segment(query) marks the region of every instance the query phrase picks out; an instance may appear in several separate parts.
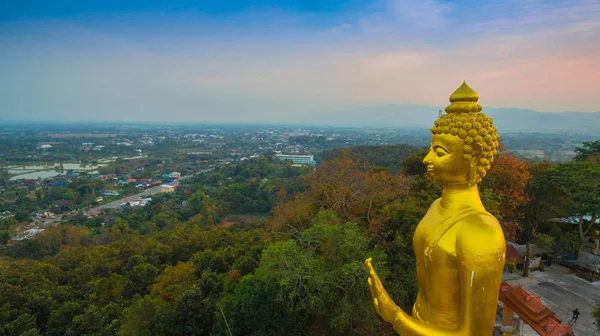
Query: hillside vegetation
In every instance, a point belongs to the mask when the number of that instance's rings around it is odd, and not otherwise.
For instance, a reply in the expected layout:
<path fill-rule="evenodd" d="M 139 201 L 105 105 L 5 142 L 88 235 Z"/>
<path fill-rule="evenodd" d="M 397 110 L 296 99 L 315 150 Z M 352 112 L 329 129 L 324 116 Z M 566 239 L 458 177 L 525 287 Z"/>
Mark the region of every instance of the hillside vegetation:
<path fill-rule="evenodd" d="M 13 244 L 1 252 L 4 256 L 0 261 L 0 335 L 252 335 L 393 335 L 394 331 L 377 317 L 373 307 L 362 264 L 367 257 L 372 257 L 383 282 L 397 304 L 410 311 L 417 293 L 412 236 L 417 225 L 433 200 L 439 197 L 440 187 L 424 177 L 421 162 L 425 153 L 421 148 L 401 146 L 360 147 L 322 154 L 324 160 L 315 170 L 292 167 L 264 157 L 225 167 L 186 181 L 188 193 L 159 194 L 141 210 L 131 208 L 88 219 L 83 218 L 48 229 L 32 239 Z M 528 163 L 503 150 L 480 190 L 486 207 L 501 220 L 508 238 L 523 242 L 532 242 L 544 235 L 570 249 L 577 248 L 582 240 L 573 228 L 545 222 L 549 216 L 580 213 L 599 214 L 600 210 L 592 201 L 599 196 L 592 193 L 590 201 L 582 205 L 579 193 L 591 188 L 577 189 L 577 183 L 600 185 L 600 166 L 581 157 L 579 161 L 557 165 Z"/>

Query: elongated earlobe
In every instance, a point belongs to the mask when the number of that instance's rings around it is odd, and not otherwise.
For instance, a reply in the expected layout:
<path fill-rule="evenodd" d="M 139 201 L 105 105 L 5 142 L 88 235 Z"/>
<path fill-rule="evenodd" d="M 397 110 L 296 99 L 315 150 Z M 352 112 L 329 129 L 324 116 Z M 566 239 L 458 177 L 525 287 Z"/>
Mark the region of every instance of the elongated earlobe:
<path fill-rule="evenodd" d="M 477 167 L 478 169 L 480 159 L 482 155 L 482 149 L 480 145 L 478 144 L 474 144 L 472 145 L 473 149 L 472 157 L 469 164 L 469 174 L 468 179 L 471 184 L 476 184 L 477 182 Z"/>

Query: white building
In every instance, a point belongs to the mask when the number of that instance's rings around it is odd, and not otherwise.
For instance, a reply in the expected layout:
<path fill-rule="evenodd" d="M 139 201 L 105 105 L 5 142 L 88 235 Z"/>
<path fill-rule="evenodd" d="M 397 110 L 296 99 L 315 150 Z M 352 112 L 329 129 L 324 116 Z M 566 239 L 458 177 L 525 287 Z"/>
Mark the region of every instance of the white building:
<path fill-rule="evenodd" d="M 312 155 L 297 155 L 276 153 L 275 157 L 281 160 L 290 160 L 295 165 L 315 165 L 316 163 L 314 160 L 314 156 Z"/>

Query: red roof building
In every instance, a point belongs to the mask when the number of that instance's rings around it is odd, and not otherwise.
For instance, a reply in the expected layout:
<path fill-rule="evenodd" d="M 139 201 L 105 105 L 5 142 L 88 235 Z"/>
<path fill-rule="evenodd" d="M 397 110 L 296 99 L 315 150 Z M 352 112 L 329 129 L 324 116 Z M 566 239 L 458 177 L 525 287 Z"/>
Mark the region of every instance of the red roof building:
<path fill-rule="evenodd" d="M 571 326 L 561 324 L 562 321 L 545 305 L 541 301 L 539 297 L 533 295 L 519 286 L 512 286 L 506 283 L 502 283 L 499 298 L 504 303 L 503 318 L 503 325 L 508 326 L 512 326 L 512 312 L 517 313 L 525 323 L 529 324 L 532 328 L 542 336 L 574 336 Z"/>
<path fill-rule="evenodd" d="M 59 200 L 56 202 L 56 206 L 58 207 L 65 208 L 71 208 L 75 205 L 74 204 L 72 201 L 68 200 Z"/>
<path fill-rule="evenodd" d="M 519 265 L 523 264 L 523 259 L 516 249 L 512 244 L 507 244 L 506 247 L 506 259 L 505 257 L 506 262 L 508 262 L 512 259 L 514 258 L 516 263 L 514 264 Z"/>

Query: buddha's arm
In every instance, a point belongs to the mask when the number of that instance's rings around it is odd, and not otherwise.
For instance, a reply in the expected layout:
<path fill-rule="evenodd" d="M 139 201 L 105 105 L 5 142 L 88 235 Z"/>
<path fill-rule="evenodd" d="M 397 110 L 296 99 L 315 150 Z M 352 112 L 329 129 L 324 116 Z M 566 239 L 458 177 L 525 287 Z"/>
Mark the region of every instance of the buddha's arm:
<path fill-rule="evenodd" d="M 487 336 L 492 334 L 496 310 L 502 270 L 504 263 L 505 244 L 503 235 L 500 227 L 496 220 L 487 216 L 472 216 L 463 220 L 462 230 L 457 239 L 457 258 L 460 266 L 461 306 L 461 327 L 457 330 L 451 330 L 414 319 L 399 308 L 388 295 L 372 267 L 369 258 L 365 264 L 370 275 L 369 282 L 376 311 L 381 315 L 383 319 L 393 324 L 395 330 L 402 335 L 451 335 L 460 336 L 483 335 Z"/>
<path fill-rule="evenodd" d="M 505 261 L 505 239 L 500 225 L 494 217 L 483 215 L 474 215 L 466 218 L 457 239 L 457 258 L 460 266 L 461 306 L 461 327 L 465 335 L 492 335 L 495 321 L 499 291 L 502 278 L 502 272 Z"/>
<path fill-rule="evenodd" d="M 435 326 L 415 320 L 403 313 L 393 327 L 402 335 L 435 335 L 488 336 L 492 334 L 495 321 L 498 297 L 505 257 L 505 242 L 501 227 L 494 217 L 483 215 L 472 215 L 461 220 L 457 225 L 461 225 L 456 244 L 457 262 L 459 266 L 461 298 L 461 324 L 458 330 L 444 330 L 442 326 Z"/>

